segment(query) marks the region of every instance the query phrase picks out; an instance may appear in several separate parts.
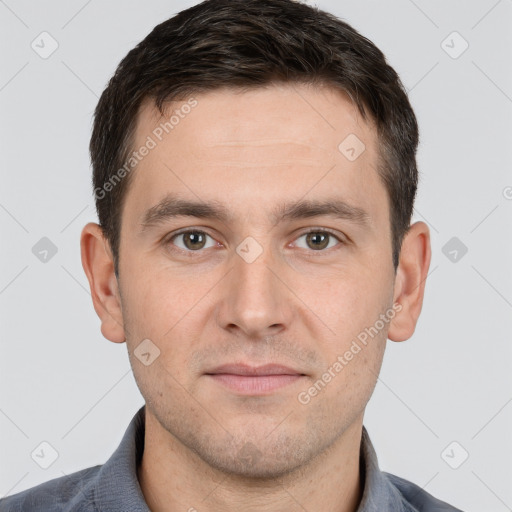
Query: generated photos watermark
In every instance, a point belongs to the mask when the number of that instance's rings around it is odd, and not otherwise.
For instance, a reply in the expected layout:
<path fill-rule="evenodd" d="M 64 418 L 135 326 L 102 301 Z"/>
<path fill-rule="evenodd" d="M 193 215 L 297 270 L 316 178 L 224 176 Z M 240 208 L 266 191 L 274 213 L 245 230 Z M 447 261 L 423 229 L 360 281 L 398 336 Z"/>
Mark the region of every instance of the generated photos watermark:
<path fill-rule="evenodd" d="M 379 319 L 375 321 L 373 325 L 362 330 L 353 341 L 349 349 L 345 351 L 343 355 L 339 355 L 337 358 L 314 384 L 306 390 L 300 392 L 297 397 L 298 401 L 305 406 L 324 389 L 328 383 L 332 381 L 349 363 L 367 344 L 370 338 L 372 339 L 380 333 L 385 327 L 402 309 L 402 304 L 396 303 L 384 313 L 380 314 Z"/>
<path fill-rule="evenodd" d="M 134 167 L 148 155 L 163 139 L 165 135 L 171 133 L 182 120 L 198 105 L 198 101 L 192 97 L 178 109 L 175 109 L 170 117 L 167 121 L 161 123 L 152 131 L 152 135 L 148 135 L 144 144 L 132 152 L 126 160 L 125 164 L 114 173 L 101 187 L 97 187 L 94 191 L 95 198 L 100 200 L 104 198 L 108 192 L 112 191 L 119 182 L 128 174 L 132 171 Z"/>

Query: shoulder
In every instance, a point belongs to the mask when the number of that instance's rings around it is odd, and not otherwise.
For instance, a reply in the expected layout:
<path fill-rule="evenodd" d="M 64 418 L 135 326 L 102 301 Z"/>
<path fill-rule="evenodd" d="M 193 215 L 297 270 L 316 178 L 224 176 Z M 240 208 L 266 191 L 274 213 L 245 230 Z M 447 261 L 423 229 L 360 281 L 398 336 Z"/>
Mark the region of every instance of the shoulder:
<path fill-rule="evenodd" d="M 65 511 L 72 512 L 97 512 L 94 503 L 94 486 L 97 475 L 102 466 L 98 465 L 93 467 L 84 469 L 65 476 L 56 478 L 20 492 L 0 499 L 0 512 L 30 512 L 34 511 L 55 512 Z"/>
<path fill-rule="evenodd" d="M 386 477 L 402 496 L 405 502 L 412 507 L 411 511 L 426 512 L 464 512 L 459 509 L 447 503 L 436 498 L 419 486 L 401 477 L 386 472 L 382 472 Z"/>

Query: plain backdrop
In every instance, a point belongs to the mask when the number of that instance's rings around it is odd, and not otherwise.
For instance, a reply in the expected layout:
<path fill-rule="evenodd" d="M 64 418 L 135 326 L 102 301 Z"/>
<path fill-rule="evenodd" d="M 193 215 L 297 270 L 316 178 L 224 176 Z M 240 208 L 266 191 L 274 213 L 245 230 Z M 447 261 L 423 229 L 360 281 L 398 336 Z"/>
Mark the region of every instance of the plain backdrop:
<path fill-rule="evenodd" d="M 511 383 L 512 243 L 512 1 L 326 0 L 311 3 L 346 20 L 381 49 L 404 81 L 422 131 L 418 159 L 421 176 L 414 220 L 424 220 L 431 228 L 433 254 L 422 313 L 414 337 L 403 343 L 388 342 L 381 375 L 366 411 L 364 423 L 376 448 L 381 468 L 417 483 L 436 496 L 468 512 L 512 510 L 512 387 Z M 103 339 L 80 260 L 79 233 L 87 222 L 96 221 L 88 151 L 92 114 L 98 98 L 122 57 L 156 25 L 196 1 L 133 0 L 62 0 L 36 1 L 2 0 L 0 4 L 0 133 L 1 155 L 0 219 L 1 233 L 0 294 L 1 347 L 0 356 L 0 496 L 12 494 L 53 478 L 105 462 L 117 446 L 129 422 L 143 401 L 132 375 L 125 344 L 118 345 Z M 47 470 L 40 467 L 31 456 L 44 442 L 49 443 L 59 456 Z M 46 52 L 59 45 L 46 59 L 32 47 L 44 36 Z M 37 243 L 54 247 L 46 262 L 39 260 Z"/>

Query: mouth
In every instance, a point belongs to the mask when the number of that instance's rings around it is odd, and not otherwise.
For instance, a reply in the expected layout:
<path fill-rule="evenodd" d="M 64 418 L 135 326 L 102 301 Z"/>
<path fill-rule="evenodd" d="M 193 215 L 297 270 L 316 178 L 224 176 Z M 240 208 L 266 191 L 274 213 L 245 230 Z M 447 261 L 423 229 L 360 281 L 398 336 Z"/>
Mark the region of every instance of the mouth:
<path fill-rule="evenodd" d="M 218 384 L 226 388 L 239 394 L 248 395 L 265 395 L 296 382 L 306 376 L 299 371 L 282 365 L 272 364 L 260 366 L 254 366 L 243 364 L 230 364 L 220 366 L 204 374 Z"/>

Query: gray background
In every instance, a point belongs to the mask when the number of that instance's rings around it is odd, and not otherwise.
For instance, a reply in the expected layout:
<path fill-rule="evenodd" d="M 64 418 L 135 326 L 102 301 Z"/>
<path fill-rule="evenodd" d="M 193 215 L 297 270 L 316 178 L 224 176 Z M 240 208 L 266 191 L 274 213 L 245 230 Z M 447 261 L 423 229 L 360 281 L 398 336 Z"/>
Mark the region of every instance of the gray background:
<path fill-rule="evenodd" d="M 423 310 L 414 337 L 403 343 L 388 342 L 382 372 L 364 418 L 383 469 L 411 480 L 438 497 L 470 512 L 512 510 L 512 430 L 511 341 L 512 276 L 510 272 L 512 213 L 512 0 L 453 1 L 327 1 L 310 2 L 343 18 L 379 46 L 403 79 L 420 122 L 421 144 L 418 157 L 421 178 L 414 220 L 425 220 L 431 228 L 433 255 Z M 99 96 L 122 57 L 157 24 L 196 1 L 36 1 L 0 0 L 0 53 L 1 160 L 0 219 L 2 246 L 0 268 L 1 353 L 0 360 L 0 496 L 8 495 L 65 474 L 104 462 L 117 446 L 133 414 L 144 403 L 131 373 L 125 345 L 111 343 L 102 337 L 80 260 L 79 235 L 85 222 L 96 221 L 87 152 L 92 113 Z M 46 440 L 60 455 L 48 469 L 42 469 L 30 456 Z M 59 43 L 56 51 L 44 60 L 30 45 L 45 30 Z M 43 263 L 31 250 L 43 236 L 49 238 L 59 251 Z M 51 39 L 45 39 L 45 50 L 51 49 Z M 469 249 L 463 256 L 461 243 Z"/>

